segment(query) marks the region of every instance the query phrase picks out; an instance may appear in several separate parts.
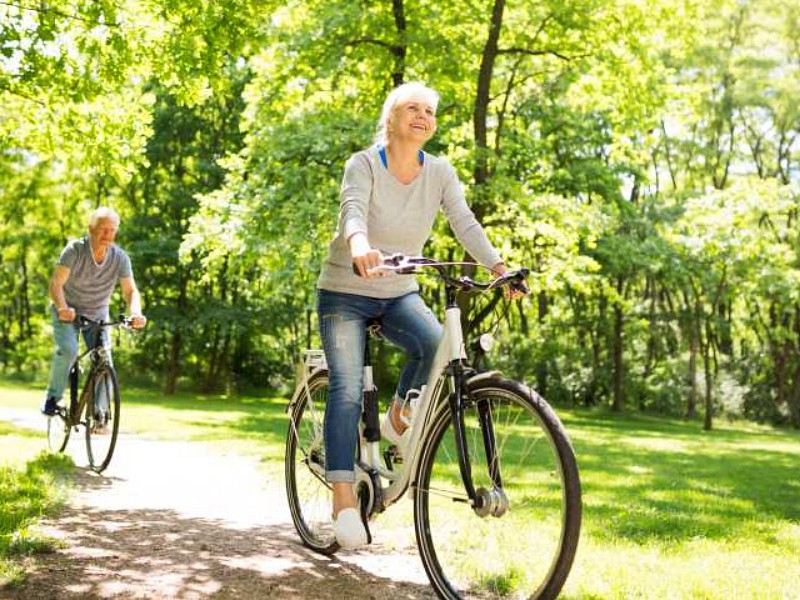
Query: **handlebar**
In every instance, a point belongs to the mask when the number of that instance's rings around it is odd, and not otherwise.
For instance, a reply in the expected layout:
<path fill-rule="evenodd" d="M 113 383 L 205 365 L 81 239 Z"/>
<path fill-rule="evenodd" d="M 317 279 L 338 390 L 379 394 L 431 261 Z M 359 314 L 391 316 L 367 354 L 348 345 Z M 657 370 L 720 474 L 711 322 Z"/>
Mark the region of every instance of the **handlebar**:
<path fill-rule="evenodd" d="M 83 328 L 93 326 L 104 328 L 109 327 L 122 327 L 128 329 L 132 328 L 133 316 L 119 315 L 116 320 L 108 321 L 98 320 L 94 320 L 83 315 L 78 315 L 76 321 L 79 327 Z"/>
<path fill-rule="evenodd" d="M 531 271 L 527 268 L 522 268 L 509 272 L 488 282 L 479 282 L 467 276 L 454 277 L 447 272 L 447 267 L 460 266 L 474 266 L 490 271 L 491 269 L 478 263 L 458 261 L 439 261 L 421 256 L 410 257 L 399 254 L 395 254 L 384 257 L 383 264 L 369 269 L 370 272 L 387 271 L 399 274 L 413 274 L 424 268 L 434 269 L 440 277 L 447 284 L 461 291 L 479 290 L 483 291 L 508 286 L 513 290 L 526 294 L 530 292 L 525 280 Z"/>

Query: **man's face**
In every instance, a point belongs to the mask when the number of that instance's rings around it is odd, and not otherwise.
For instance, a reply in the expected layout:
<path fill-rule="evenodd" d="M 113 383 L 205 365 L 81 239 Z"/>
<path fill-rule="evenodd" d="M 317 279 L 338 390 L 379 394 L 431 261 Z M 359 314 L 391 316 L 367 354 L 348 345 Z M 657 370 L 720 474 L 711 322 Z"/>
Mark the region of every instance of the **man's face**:
<path fill-rule="evenodd" d="M 117 225 L 113 220 L 105 218 L 100 218 L 93 227 L 89 226 L 89 233 L 95 245 L 102 247 L 109 247 L 114 241 L 118 229 Z"/>

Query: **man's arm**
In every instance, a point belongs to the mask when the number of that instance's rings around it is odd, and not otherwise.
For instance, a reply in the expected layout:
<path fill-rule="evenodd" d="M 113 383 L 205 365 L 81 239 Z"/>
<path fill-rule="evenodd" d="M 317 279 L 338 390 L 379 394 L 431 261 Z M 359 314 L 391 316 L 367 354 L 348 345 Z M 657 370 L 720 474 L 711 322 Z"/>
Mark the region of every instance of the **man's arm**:
<path fill-rule="evenodd" d="M 62 265 L 56 265 L 49 284 L 49 296 L 58 313 L 58 319 L 63 322 L 73 322 L 77 314 L 72 307 L 69 307 L 65 299 L 63 288 L 70 275 L 70 269 Z"/>
<path fill-rule="evenodd" d="M 132 319 L 132 326 L 135 328 L 141 328 L 145 326 L 146 322 L 146 317 L 142 314 L 141 307 L 141 299 L 138 289 L 132 276 L 119 279 L 123 295 Z"/>

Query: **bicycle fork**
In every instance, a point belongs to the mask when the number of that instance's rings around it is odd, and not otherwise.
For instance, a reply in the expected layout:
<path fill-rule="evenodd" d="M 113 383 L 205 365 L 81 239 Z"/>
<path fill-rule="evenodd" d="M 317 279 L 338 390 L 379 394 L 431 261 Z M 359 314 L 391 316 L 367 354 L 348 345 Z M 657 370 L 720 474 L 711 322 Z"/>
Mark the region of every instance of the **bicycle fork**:
<path fill-rule="evenodd" d="M 75 361 L 71 367 L 69 373 L 69 404 L 65 409 L 68 416 L 68 422 L 73 422 L 78 420 L 78 416 L 75 414 L 78 408 L 78 392 L 80 375 L 81 369 L 78 361 Z M 74 429 L 77 431 L 77 422 Z"/>
<path fill-rule="evenodd" d="M 488 472 L 492 483 L 492 490 L 481 487 L 475 490 L 472 477 L 472 467 L 469 456 L 468 443 L 466 439 L 463 407 L 470 394 L 467 386 L 463 365 L 457 362 L 448 367 L 453 385 L 448 398 L 461 477 L 468 497 L 473 509 L 478 516 L 501 516 L 508 510 L 508 500 L 503 490 L 493 424 L 491 405 L 488 400 L 478 400 L 476 404 Z"/>

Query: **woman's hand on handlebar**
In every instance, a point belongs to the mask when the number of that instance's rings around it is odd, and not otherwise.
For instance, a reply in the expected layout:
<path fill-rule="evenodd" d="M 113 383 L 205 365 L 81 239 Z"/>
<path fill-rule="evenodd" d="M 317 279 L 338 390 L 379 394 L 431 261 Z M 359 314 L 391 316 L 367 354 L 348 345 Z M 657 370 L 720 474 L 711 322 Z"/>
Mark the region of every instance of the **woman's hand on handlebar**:
<path fill-rule="evenodd" d="M 523 280 L 505 286 L 504 293 L 505 297 L 512 300 L 521 298 L 529 294 L 529 289 Z M 508 274 L 508 271 L 503 262 L 500 262 L 492 267 L 492 272 L 496 279 L 504 276 Z"/>
<path fill-rule="evenodd" d="M 360 276 L 366 278 L 381 277 L 387 274 L 380 270 L 373 270 L 374 268 L 383 264 L 383 258 L 382 253 L 378 250 L 371 248 L 366 236 L 362 233 L 357 233 L 350 236 L 349 243 L 354 271 Z"/>
<path fill-rule="evenodd" d="M 145 327 L 147 320 L 145 316 L 141 314 L 134 314 L 130 316 L 130 326 L 135 329 L 140 329 Z"/>

